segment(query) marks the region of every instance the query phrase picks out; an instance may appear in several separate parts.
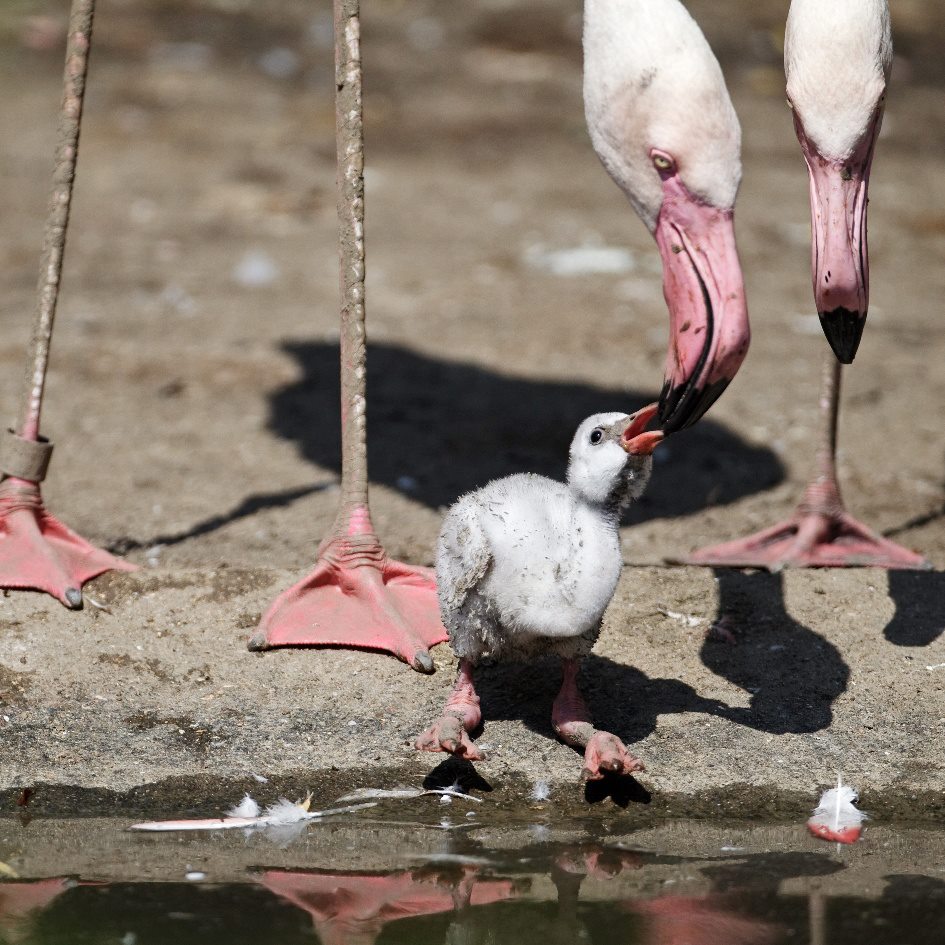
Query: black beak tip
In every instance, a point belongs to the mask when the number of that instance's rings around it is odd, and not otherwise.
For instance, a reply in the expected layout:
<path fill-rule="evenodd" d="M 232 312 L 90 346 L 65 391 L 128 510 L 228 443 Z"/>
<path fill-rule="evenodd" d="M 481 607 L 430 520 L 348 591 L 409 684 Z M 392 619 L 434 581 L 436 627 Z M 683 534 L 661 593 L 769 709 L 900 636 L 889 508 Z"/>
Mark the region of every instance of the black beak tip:
<path fill-rule="evenodd" d="M 730 379 L 723 378 L 703 387 L 696 386 L 692 381 L 673 387 L 667 381 L 663 387 L 659 401 L 658 420 L 660 428 L 667 436 L 693 425 L 704 415 L 720 396 L 728 385 Z"/>
<path fill-rule="evenodd" d="M 861 339 L 867 315 L 858 311 L 852 311 L 843 307 L 839 307 L 828 312 L 819 312 L 819 318 L 825 335 L 831 347 L 839 361 L 844 364 L 852 364 Z"/>

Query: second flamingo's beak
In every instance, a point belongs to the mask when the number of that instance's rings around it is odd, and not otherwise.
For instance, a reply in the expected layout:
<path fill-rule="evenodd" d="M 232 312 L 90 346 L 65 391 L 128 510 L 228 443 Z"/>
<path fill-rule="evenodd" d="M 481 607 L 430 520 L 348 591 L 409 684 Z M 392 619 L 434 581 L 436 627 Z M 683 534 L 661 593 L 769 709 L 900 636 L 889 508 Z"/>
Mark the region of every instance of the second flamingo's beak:
<path fill-rule="evenodd" d="M 676 174 L 663 180 L 664 197 L 654 234 L 662 257 L 664 293 L 670 316 L 670 337 L 664 384 L 659 403 L 659 421 L 665 433 L 672 433 L 694 424 L 712 406 L 735 375 L 748 351 L 750 332 L 742 274 L 735 241 L 733 212 L 708 205 L 691 194 Z"/>
<path fill-rule="evenodd" d="M 658 413 L 658 404 L 652 404 L 641 409 L 631 416 L 628 424 L 621 435 L 620 444 L 629 455 L 650 455 L 664 438 L 663 430 L 651 431 L 644 431 L 649 421 Z"/>
<path fill-rule="evenodd" d="M 869 272 L 867 234 L 868 181 L 881 116 L 878 110 L 858 147 L 846 160 L 827 159 L 820 155 L 808 138 L 795 111 L 795 127 L 809 168 L 812 235 L 812 278 L 817 311 L 826 337 L 838 359 L 847 365 L 853 361 L 865 326 L 869 295 Z"/>

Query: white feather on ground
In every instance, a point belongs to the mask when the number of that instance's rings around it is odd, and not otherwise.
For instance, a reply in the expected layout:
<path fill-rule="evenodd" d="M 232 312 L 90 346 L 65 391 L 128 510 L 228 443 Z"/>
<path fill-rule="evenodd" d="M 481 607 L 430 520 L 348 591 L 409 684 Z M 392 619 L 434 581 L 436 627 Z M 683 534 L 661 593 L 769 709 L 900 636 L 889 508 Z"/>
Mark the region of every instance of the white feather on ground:
<path fill-rule="evenodd" d="M 859 838 L 863 822 L 868 816 L 854 806 L 859 794 L 852 786 L 842 784 L 842 779 L 838 776 L 837 786 L 824 792 L 817 807 L 807 822 L 808 828 L 813 835 L 826 840 L 844 843 L 852 843 Z"/>

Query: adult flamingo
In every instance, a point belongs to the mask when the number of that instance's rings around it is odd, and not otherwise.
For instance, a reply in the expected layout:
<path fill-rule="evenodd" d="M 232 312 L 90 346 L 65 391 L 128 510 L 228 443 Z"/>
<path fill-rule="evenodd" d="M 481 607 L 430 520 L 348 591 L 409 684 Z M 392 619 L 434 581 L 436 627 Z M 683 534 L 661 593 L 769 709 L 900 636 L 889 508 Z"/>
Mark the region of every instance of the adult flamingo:
<path fill-rule="evenodd" d="M 108 570 L 135 570 L 133 566 L 88 543 L 47 511 L 40 491 L 54 447 L 40 433 L 40 419 L 59 293 L 75 175 L 94 12 L 94 0 L 73 0 L 70 15 L 52 187 L 46 222 L 31 343 L 23 385 L 18 425 L 0 436 L 0 589 L 35 589 L 51 594 L 72 610 L 83 607 L 82 584 Z"/>
<path fill-rule="evenodd" d="M 663 265 L 664 293 L 670 314 L 671 335 L 659 412 L 660 427 L 668 434 L 693 424 L 705 413 L 734 376 L 748 349 L 749 329 L 743 282 L 734 236 L 733 207 L 741 177 L 740 128 L 720 68 L 701 30 L 678 0 L 586 0 L 584 28 L 584 97 L 588 128 L 597 155 L 656 239 Z"/>
<path fill-rule="evenodd" d="M 788 101 L 794 113 L 795 130 L 809 169 L 812 230 L 812 268 L 814 297 L 821 323 L 832 350 L 825 361 L 821 407 L 823 429 L 813 476 L 793 517 L 747 538 L 702 549 L 683 559 L 689 564 L 780 569 L 785 567 L 874 566 L 895 569 L 928 568 L 929 564 L 923 557 L 874 533 L 845 511 L 836 476 L 835 454 L 842 363 L 852 363 L 861 337 L 868 309 L 867 193 L 872 159 L 881 124 L 892 49 L 887 0 L 791 0 L 785 40 L 785 65 Z"/>
<path fill-rule="evenodd" d="M 660 422 L 667 433 L 694 423 L 720 394 L 740 366 L 749 341 L 742 277 L 734 241 L 732 207 L 740 179 L 740 130 L 720 70 L 701 32 L 677 0 L 589 0 L 586 9 L 586 105 L 592 140 L 603 162 L 656 237 L 664 263 L 664 287 L 671 317 L 672 340 L 660 410 Z M 342 498 L 335 526 L 322 542 L 315 571 L 275 600 L 249 642 L 251 650 L 288 645 L 352 646 L 392 652 L 420 672 L 434 671 L 429 647 L 447 638 L 439 618 L 432 570 L 390 561 L 374 531 L 368 511 L 366 438 L 363 149 L 359 0 L 335 0 L 338 172 L 342 298 Z"/>

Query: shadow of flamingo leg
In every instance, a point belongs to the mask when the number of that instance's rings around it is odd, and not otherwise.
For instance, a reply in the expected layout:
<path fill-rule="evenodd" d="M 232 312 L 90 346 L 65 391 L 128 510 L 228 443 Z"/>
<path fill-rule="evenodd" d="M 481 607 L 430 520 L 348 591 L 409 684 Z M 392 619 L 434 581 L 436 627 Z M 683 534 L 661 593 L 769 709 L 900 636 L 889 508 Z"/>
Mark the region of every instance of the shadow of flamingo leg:
<path fill-rule="evenodd" d="M 136 571 L 135 566 L 91 545 L 52 516 L 45 509 L 38 484 L 9 477 L 0 484 L 0 588 L 37 590 L 50 594 L 69 608 L 79 609 L 83 601 L 81 587 L 87 581 L 109 570 Z"/>

